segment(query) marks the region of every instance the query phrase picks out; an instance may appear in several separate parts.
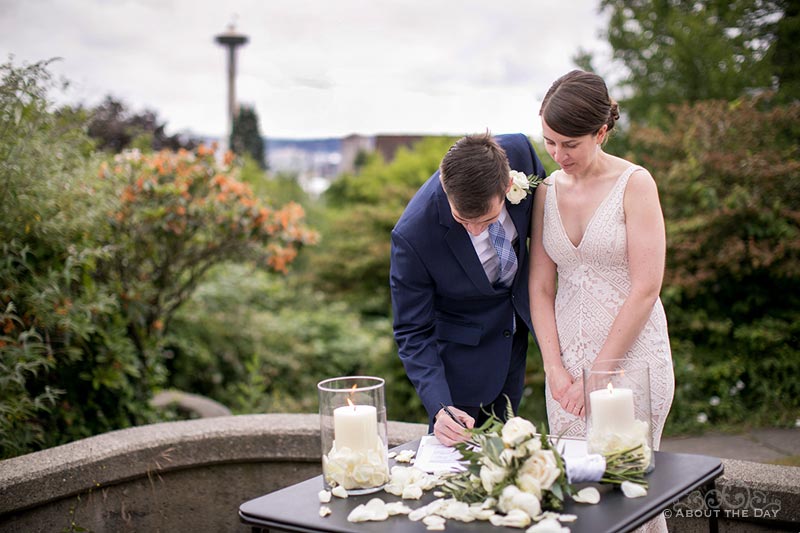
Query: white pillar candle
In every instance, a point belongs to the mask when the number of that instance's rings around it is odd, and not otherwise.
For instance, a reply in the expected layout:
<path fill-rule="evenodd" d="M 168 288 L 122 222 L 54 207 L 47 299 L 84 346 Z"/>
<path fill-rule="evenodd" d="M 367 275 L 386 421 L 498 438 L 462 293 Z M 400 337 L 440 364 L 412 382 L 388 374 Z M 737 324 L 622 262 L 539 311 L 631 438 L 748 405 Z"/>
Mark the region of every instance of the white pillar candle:
<path fill-rule="evenodd" d="M 334 409 L 334 436 L 336 449 L 341 450 L 346 447 L 354 451 L 374 450 L 377 446 L 377 412 L 376 407 L 367 405 L 348 405 Z"/>
<path fill-rule="evenodd" d="M 606 389 L 595 390 L 590 393 L 590 402 L 592 427 L 592 432 L 597 434 L 624 433 L 630 428 L 634 420 L 634 409 L 633 390 L 626 388 L 614 388 L 610 383 Z"/>

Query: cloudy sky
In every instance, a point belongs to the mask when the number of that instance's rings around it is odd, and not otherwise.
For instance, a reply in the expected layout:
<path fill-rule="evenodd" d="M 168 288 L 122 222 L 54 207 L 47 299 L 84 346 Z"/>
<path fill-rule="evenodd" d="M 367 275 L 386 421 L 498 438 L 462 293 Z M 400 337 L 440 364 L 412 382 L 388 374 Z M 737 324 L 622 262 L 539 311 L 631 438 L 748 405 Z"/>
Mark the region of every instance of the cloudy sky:
<path fill-rule="evenodd" d="M 385 133 L 444 133 L 458 135 L 479 131 L 539 133 L 537 107 L 551 81 L 575 66 L 571 60 L 579 48 L 594 51 L 601 66 L 611 54 L 601 36 L 607 18 L 598 12 L 599 0 L 230 0 L 0 0 L 0 61 L 5 63 L 11 53 L 15 64 L 60 57 L 50 70 L 72 82 L 69 90 L 57 100 L 95 105 L 108 93 L 122 100 L 133 110 L 153 109 L 167 125 L 167 132 L 189 131 L 203 135 L 218 135 L 226 132 L 226 53 L 213 39 L 235 20 L 237 31 L 249 36 L 249 44 L 239 49 L 238 101 L 256 106 L 263 135 L 299 138 Z"/>

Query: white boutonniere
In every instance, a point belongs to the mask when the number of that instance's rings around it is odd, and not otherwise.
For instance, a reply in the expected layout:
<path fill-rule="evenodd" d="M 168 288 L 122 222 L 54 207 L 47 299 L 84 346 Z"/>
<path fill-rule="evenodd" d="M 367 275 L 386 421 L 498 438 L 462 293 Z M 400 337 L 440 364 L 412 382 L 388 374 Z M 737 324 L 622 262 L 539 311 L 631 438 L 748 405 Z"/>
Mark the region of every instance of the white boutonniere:
<path fill-rule="evenodd" d="M 513 204 L 518 204 L 528 196 L 539 184 L 543 182 L 543 179 L 533 174 L 527 177 L 524 173 L 513 170 L 510 172 L 511 184 L 511 188 L 505 197 Z"/>

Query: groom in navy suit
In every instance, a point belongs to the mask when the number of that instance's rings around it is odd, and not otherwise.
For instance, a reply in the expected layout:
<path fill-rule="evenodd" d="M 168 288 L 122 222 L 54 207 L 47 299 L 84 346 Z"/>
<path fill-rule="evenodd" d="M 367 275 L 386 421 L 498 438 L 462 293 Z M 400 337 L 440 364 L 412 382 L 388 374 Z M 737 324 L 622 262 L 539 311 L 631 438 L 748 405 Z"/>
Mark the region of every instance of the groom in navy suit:
<path fill-rule="evenodd" d="M 471 427 L 485 420 L 484 409 L 504 415 L 508 396 L 516 413 L 523 392 L 528 334 L 532 330 L 528 291 L 528 249 L 533 191 L 520 200 L 519 195 L 506 197 L 512 186 L 510 169 L 544 178 L 545 171 L 527 138 L 521 134 L 503 135 L 493 138 L 488 134 L 462 137 L 443 158 L 440 168 L 416 193 L 393 230 L 390 278 L 395 338 L 401 360 L 428 413 L 435 436 L 447 446 L 466 439 L 462 426 Z"/>

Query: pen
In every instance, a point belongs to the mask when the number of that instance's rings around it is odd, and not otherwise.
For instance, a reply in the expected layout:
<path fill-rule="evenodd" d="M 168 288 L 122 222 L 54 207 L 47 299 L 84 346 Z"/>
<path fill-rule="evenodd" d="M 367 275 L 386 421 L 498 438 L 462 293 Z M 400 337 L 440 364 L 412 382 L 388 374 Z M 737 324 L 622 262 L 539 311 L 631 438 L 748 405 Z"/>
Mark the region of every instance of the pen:
<path fill-rule="evenodd" d="M 440 405 L 446 414 L 460 426 L 463 428 L 467 429 L 466 425 L 459 419 L 455 416 L 455 415 L 447 406 L 440 402 Z"/>

